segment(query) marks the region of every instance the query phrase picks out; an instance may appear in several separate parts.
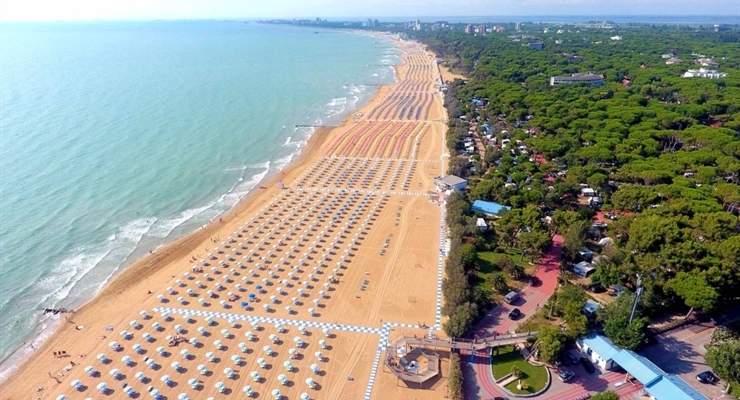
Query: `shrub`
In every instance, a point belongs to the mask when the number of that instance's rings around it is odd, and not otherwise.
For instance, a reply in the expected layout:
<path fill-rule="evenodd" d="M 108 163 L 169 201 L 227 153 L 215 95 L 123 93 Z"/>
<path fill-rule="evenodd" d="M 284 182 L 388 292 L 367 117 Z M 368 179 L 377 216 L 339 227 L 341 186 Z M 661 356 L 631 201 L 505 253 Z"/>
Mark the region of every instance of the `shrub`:
<path fill-rule="evenodd" d="M 448 380 L 449 394 L 449 398 L 452 400 L 463 400 L 463 377 L 461 367 L 461 363 L 459 354 L 453 352 L 450 357 L 450 372 Z"/>

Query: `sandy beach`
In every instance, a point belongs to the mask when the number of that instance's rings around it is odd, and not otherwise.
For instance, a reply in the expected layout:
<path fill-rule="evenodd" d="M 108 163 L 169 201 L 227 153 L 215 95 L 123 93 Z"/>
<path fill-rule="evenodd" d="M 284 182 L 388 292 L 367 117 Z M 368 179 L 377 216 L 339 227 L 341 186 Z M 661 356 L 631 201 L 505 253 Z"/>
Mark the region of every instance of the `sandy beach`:
<path fill-rule="evenodd" d="M 317 129 L 297 159 L 219 219 L 128 267 L 84 307 L 64 316 L 59 330 L 0 387 L 0 399 L 17 399 L 151 398 L 195 399 L 240 397 L 298 399 L 445 398 L 448 354 L 440 351 L 442 375 L 419 390 L 408 387 L 382 366 L 385 343 L 401 335 L 440 336 L 441 212 L 434 189 L 434 177 L 444 173 L 444 112 L 438 88 L 440 75 L 431 55 L 416 43 L 398 42 L 404 63 L 396 67 L 398 83 L 379 87 L 373 99 L 337 127 Z"/>

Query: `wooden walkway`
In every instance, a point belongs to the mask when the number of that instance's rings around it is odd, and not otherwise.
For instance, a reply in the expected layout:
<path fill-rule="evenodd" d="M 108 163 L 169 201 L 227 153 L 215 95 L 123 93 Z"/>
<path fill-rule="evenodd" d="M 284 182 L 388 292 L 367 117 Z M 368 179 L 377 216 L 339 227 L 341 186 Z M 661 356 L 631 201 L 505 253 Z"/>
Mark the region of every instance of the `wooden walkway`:
<path fill-rule="evenodd" d="M 459 339 L 453 340 L 441 340 L 422 337 L 417 338 L 404 336 L 394 343 L 393 346 L 400 347 L 397 345 L 406 345 L 424 347 L 436 347 L 477 351 L 495 347 L 525 343 L 528 339 L 537 335 L 537 331 L 523 333 L 498 335 L 472 340 Z"/>

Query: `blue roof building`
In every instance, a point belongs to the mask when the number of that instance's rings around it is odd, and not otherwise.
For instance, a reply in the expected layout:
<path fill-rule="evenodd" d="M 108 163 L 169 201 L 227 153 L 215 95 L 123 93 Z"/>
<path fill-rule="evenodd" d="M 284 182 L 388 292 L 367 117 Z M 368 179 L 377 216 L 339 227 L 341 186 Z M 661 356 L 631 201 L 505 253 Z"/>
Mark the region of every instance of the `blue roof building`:
<path fill-rule="evenodd" d="M 646 358 L 632 351 L 622 349 L 616 346 L 604 336 L 593 334 L 580 339 L 576 342 L 580 350 L 587 355 L 595 363 L 605 370 L 609 370 L 619 366 L 643 384 L 645 392 L 659 400 L 709 400 L 703 395 L 678 376 L 666 373 L 656 365 Z"/>
<path fill-rule="evenodd" d="M 502 210 L 510 210 L 510 207 L 506 206 L 493 202 L 489 202 L 480 200 L 476 200 L 472 205 L 471 210 L 475 212 L 480 212 L 486 215 L 491 216 L 499 216 Z"/>

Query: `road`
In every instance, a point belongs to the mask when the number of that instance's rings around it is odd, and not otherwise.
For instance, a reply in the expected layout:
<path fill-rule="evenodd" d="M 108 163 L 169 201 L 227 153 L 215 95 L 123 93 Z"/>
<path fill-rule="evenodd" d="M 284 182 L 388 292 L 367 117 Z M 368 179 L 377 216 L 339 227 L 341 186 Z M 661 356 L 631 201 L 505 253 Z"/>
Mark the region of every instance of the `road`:
<path fill-rule="evenodd" d="M 657 343 L 649 346 L 639 352 L 645 356 L 666 372 L 676 374 L 701 393 L 711 399 L 722 397 L 721 385 L 702 384 L 695 379 L 697 374 L 711 369 L 704 361 L 705 350 L 703 345 L 709 343 L 715 325 L 710 322 L 692 324 L 656 336 Z"/>

